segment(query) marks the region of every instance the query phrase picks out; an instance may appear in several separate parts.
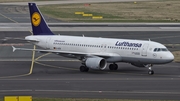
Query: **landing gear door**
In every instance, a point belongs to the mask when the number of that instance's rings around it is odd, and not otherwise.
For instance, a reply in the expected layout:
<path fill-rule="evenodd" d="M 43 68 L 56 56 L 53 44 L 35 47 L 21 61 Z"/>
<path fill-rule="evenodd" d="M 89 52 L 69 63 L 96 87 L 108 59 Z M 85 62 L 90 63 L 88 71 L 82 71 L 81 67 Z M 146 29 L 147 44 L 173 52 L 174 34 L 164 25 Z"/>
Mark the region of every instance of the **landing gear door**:
<path fill-rule="evenodd" d="M 147 52 L 149 44 L 148 45 L 147 43 L 143 45 L 141 53 L 142 56 L 147 56 Z"/>

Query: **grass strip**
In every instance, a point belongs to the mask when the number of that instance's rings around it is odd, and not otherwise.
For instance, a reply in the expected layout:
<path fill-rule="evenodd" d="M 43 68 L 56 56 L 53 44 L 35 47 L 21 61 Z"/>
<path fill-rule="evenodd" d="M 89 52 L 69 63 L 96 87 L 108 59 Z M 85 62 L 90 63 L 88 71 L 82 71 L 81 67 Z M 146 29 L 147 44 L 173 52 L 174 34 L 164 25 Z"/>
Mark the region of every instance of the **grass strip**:
<path fill-rule="evenodd" d="M 55 18 L 65 21 L 84 22 L 174 22 L 180 22 L 180 15 L 179 11 L 180 5 L 180 0 L 157 0 L 153 1 L 140 1 L 135 3 L 133 2 L 127 2 L 107 3 L 93 3 L 88 5 L 82 4 L 70 4 L 54 5 L 50 5 L 40 6 L 40 11 L 41 9 L 42 13 L 52 17 Z M 92 16 L 84 17 L 81 15 L 76 15 L 75 12 L 83 12 L 87 14 L 93 14 L 93 16 L 103 16 L 103 19 L 92 19 Z"/>
<path fill-rule="evenodd" d="M 0 0 L 0 3 L 11 2 L 25 2 L 38 1 L 50 1 L 48 0 Z M 54 0 L 54 1 L 55 1 L 56 0 Z"/>

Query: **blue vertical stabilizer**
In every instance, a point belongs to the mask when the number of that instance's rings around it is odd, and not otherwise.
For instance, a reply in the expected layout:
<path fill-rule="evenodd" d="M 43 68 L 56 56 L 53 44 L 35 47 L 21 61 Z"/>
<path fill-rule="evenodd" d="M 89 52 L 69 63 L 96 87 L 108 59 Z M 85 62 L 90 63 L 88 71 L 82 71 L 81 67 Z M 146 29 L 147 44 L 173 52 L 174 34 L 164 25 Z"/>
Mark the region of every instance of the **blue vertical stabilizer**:
<path fill-rule="evenodd" d="M 45 20 L 38 8 L 35 3 L 28 3 L 29 5 L 30 17 L 32 26 L 33 34 L 36 35 L 54 35 L 50 29 L 49 29 L 48 25 L 47 25 Z"/>

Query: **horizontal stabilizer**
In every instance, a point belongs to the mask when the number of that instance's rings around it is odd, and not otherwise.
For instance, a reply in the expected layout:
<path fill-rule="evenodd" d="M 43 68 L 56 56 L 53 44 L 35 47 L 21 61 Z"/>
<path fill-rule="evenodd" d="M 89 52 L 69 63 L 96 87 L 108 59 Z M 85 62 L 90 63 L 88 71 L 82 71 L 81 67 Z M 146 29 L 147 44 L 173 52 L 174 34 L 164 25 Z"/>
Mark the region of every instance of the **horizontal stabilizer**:
<path fill-rule="evenodd" d="M 0 39 L 4 41 L 13 40 L 17 40 L 29 42 L 40 42 L 36 40 L 28 40 L 23 38 L 19 38 L 9 37 L 5 37 L 4 39 Z"/>
<path fill-rule="evenodd" d="M 16 50 L 17 49 L 13 46 L 12 45 L 13 51 L 14 53 Z"/>

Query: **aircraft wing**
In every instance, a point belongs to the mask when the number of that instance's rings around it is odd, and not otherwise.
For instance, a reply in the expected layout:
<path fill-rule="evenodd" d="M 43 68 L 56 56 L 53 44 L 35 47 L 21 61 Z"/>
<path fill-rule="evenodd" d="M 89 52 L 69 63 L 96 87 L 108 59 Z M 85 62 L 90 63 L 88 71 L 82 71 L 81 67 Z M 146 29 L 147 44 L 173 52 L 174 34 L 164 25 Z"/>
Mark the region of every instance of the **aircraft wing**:
<path fill-rule="evenodd" d="M 13 51 L 13 52 L 17 50 L 30 51 L 44 52 L 51 53 L 55 53 L 61 55 L 61 54 L 65 54 L 74 55 L 78 57 L 79 56 L 87 56 L 88 57 L 93 56 L 97 56 L 105 58 L 116 56 L 120 56 L 118 54 L 114 53 L 107 53 L 103 52 L 97 53 L 88 53 L 76 52 L 64 51 L 53 49 L 55 50 L 50 50 L 36 49 L 21 48 L 16 48 L 13 46 L 12 45 Z"/>

